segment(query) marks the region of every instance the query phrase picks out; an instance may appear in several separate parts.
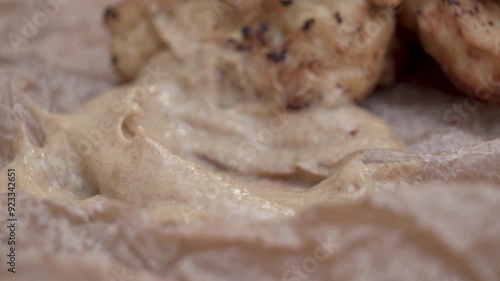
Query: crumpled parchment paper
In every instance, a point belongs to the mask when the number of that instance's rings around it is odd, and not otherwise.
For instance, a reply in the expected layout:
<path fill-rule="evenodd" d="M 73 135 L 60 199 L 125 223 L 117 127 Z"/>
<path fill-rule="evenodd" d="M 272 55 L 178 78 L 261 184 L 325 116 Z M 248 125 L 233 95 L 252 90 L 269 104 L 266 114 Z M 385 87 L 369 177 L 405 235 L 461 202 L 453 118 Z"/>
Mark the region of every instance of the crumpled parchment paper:
<path fill-rule="evenodd" d="M 0 227 L 0 280 L 258 280 L 340 280 L 349 281 L 380 280 L 431 281 L 500 280 L 500 156 L 500 108 L 486 105 L 470 99 L 408 84 L 402 84 L 376 93 L 362 105 L 387 121 L 408 146 L 408 153 L 424 159 L 426 164 L 421 180 L 426 183 L 413 187 L 398 187 L 372 194 L 359 203 L 343 206 L 319 206 L 287 220 L 259 221 L 205 221 L 183 226 L 157 225 L 142 211 L 111 200 L 106 200 L 80 208 L 49 200 L 41 200 L 18 194 L 17 274 L 6 272 L 7 227 Z M 118 82 L 109 61 L 107 33 L 102 25 L 102 11 L 105 6 L 116 1 L 33 1 L 3 0 L 0 4 L 0 166 L 6 165 L 12 157 L 10 145 L 16 139 L 10 118 L 12 110 L 21 116 L 35 143 L 43 143 L 43 134 L 37 133 L 37 122 L 24 107 L 35 104 L 55 112 L 70 112 L 86 101 Z M 22 33 L 27 21 L 32 21 L 42 9 L 40 5 L 47 2 L 57 3 L 59 9 L 29 37 Z M 6 223 L 7 196 L 0 195 L 0 222 Z M 20 45 L 12 45 L 12 33 L 23 36 Z"/>

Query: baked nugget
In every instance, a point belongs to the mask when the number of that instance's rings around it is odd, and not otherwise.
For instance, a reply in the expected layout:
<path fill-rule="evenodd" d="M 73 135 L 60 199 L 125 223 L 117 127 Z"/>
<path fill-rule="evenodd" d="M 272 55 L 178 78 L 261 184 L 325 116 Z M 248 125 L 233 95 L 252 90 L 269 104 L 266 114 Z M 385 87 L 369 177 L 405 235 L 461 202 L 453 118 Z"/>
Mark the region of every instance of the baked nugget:
<path fill-rule="evenodd" d="M 400 20 L 408 28 L 417 30 L 423 47 L 438 63 L 457 88 L 469 96 L 495 103 L 500 103 L 500 2 L 489 0 L 464 0 L 442 1 L 420 0 L 416 1 L 403 1 L 403 13 Z"/>
<path fill-rule="evenodd" d="M 199 72 L 220 73 L 221 92 L 230 90 L 276 101 L 290 109 L 298 109 L 319 101 L 336 102 L 341 99 L 360 101 L 373 89 L 379 79 L 395 27 L 395 7 L 399 2 L 394 0 L 336 1 L 317 0 L 313 1 L 258 0 L 240 1 L 191 1 L 169 0 L 146 1 L 128 0 L 117 7 L 106 10 L 106 21 L 113 35 L 113 61 L 124 78 L 134 79 L 146 60 L 162 49 L 174 53 L 178 60 L 189 61 L 195 53 L 206 52 L 206 59 L 218 61 L 215 68 L 210 68 L 201 60 Z"/>

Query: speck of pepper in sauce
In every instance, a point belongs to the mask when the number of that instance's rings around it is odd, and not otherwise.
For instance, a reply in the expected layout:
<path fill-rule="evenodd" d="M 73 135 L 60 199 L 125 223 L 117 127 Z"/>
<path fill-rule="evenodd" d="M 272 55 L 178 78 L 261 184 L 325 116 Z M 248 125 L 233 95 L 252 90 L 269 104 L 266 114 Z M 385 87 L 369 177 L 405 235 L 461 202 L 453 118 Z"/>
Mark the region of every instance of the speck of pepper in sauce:
<path fill-rule="evenodd" d="M 339 12 L 336 12 L 335 14 L 335 18 L 338 24 L 340 24 L 344 21 L 343 20 Z"/>

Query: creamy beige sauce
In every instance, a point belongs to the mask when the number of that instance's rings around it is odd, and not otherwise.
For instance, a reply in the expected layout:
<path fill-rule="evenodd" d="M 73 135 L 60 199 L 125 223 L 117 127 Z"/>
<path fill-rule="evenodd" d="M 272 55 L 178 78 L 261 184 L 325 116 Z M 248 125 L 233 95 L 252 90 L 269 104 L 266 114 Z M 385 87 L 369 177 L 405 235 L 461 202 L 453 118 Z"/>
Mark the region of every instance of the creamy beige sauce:
<path fill-rule="evenodd" d="M 41 110 L 34 110 L 45 136 L 45 142 L 41 147 L 31 144 L 25 134 L 20 130 L 14 160 L 7 168 L 16 168 L 20 175 L 19 190 L 42 196 L 48 196 L 85 204 L 107 197 L 145 208 L 158 220 L 183 222 L 202 217 L 250 216 L 254 218 L 265 218 L 280 215 L 292 215 L 301 208 L 315 204 L 329 204 L 355 200 L 384 182 L 412 181 L 422 163 L 403 156 L 404 145 L 381 120 L 350 103 L 353 97 L 366 94 L 376 81 L 381 63 L 393 25 L 393 17 L 388 18 L 388 30 L 374 35 L 364 52 L 354 54 L 350 61 L 331 59 L 337 56 L 336 40 L 351 33 L 347 31 L 370 18 L 384 18 L 379 14 L 370 14 L 371 8 L 365 3 L 356 5 L 356 13 L 344 19 L 345 30 L 339 30 L 328 14 L 323 13 L 321 7 L 347 15 L 344 5 L 323 3 L 311 6 L 295 5 L 286 11 L 275 5 L 273 11 L 286 17 L 279 20 L 266 12 L 269 4 L 261 3 L 262 17 L 229 19 L 231 28 L 238 33 L 242 25 L 267 23 L 270 29 L 265 35 L 270 46 L 265 45 L 248 52 L 239 52 L 226 44 L 229 30 L 221 29 L 218 17 L 211 13 L 194 23 L 185 16 L 206 6 L 178 2 L 176 8 L 182 15 L 170 13 L 170 6 L 144 6 L 131 2 L 118 9 L 119 16 L 107 24 L 115 35 L 113 49 L 119 71 L 133 64 L 135 82 L 101 95 L 71 115 L 54 115 Z M 319 94 L 320 102 L 301 104 L 300 110 L 286 110 L 289 104 L 282 101 L 303 91 Z M 290 42 L 287 60 L 281 63 L 270 62 L 265 54 L 284 44 Z M 321 76 L 312 69 L 294 69 L 299 64 L 319 59 L 333 64 L 323 66 Z M 303 7 L 310 16 L 315 15 L 315 27 L 307 32 L 302 31 L 303 22 L 309 19 L 301 13 Z M 318 45 L 315 49 L 323 55 L 310 54 L 312 40 Z M 188 26 L 202 26 L 195 31 Z M 313 38 L 325 38 L 323 43 Z"/>
<path fill-rule="evenodd" d="M 5 168 L 16 168 L 20 176 L 18 190 L 41 196 L 49 196 L 77 202 L 108 197 L 146 208 L 160 221 L 185 221 L 204 216 L 250 216 L 256 218 L 265 218 L 280 215 L 293 215 L 299 208 L 319 203 L 327 204 L 355 200 L 384 181 L 401 179 L 410 181 L 421 166 L 420 161 L 406 159 L 400 151 L 404 149 L 404 145 L 383 122 L 362 109 L 347 103 L 325 104 L 298 111 L 287 112 L 270 104 L 250 99 L 239 101 L 227 93 L 213 92 L 210 84 L 196 83 L 181 83 L 188 78 L 182 70 L 159 78 L 164 68 L 173 73 L 168 54 L 164 53 L 154 58 L 136 83 L 105 93 L 70 115 L 53 115 L 41 110 L 35 110 L 46 139 L 42 147 L 33 146 L 24 135 L 20 135 L 13 162 Z"/>

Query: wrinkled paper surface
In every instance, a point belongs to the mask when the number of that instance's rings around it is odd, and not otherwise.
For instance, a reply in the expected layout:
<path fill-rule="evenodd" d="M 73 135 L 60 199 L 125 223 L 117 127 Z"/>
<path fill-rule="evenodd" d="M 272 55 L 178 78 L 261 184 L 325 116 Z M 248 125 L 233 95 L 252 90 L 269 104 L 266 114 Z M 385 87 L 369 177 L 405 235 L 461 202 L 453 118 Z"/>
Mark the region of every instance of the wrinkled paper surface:
<path fill-rule="evenodd" d="M 0 227 L 0 279 L 5 280 L 301 280 L 425 280 L 500 280 L 500 225 L 497 218 L 500 213 L 500 136 L 500 108 L 481 104 L 461 96 L 454 96 L 408 84 L 402 84 L 372 95 L 363 106 L 384 119 L 407 144 L 408 153 L 426 160 L 420 186 L 398 187 L 372 194 L 358 203 L 349 205 L 316 207 L 285 220 L 261 221 L 204 221 L 182 226 L 157 225 L 145 212 L 115 201 L 105 200 L 81 208 L 54 201 L 37 199 L 18 193 L 17 274 L 5 271 L 5 257 L 8 233 L 6 227 Z M 58 11 L 16 50 L 11 41 L 12 36 L 1 36 L 0 44 L 0 167 L 6 166 L 12 158 L 11 144 L 15 139 L 15 130 L 10 119 L 12 109 L 21 116 L 35 144 L 43 142 L 36 119 L 24 108 L 35 104 L 54 112 L 67 113 L 118 82 L 109 61 L 107 34 L 102 24 L 102 10 L 110 1 L 75 1 L 60 1 Z M 23 16 L 29 20 L 41 9 L 36 2 L 7 0 L 0 3 L 0 28 L 2 35 L 12 32 L 22 35 L 24 26 Z M 6 222 L 7 196 L 0 195 L 0 221 Z"/>

